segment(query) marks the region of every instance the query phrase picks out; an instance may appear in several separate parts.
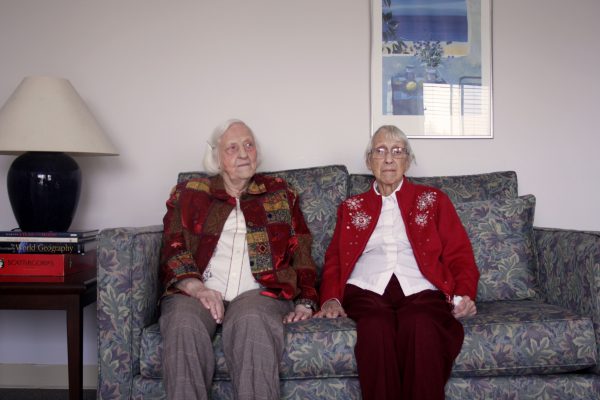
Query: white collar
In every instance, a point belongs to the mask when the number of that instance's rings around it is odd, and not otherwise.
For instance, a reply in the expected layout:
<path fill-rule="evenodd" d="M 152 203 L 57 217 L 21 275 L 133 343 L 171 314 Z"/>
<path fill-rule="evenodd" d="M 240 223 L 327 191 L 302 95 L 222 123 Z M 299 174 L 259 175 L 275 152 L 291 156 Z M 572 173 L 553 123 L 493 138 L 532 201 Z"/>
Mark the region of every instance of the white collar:
<path fill-rule="evenodd" d="M 404 181 L 404 178 L 403 178 L 397 188 L 391 194 L 387 196 L 383 196 L 378 190 L 377 186 L 377 182 L 376 179 L 373 183 L 373 188 L 376 194 L 383 197 L 384 199 L 387 198 L 388 198 L 393 195 L 400 190 Z"/>

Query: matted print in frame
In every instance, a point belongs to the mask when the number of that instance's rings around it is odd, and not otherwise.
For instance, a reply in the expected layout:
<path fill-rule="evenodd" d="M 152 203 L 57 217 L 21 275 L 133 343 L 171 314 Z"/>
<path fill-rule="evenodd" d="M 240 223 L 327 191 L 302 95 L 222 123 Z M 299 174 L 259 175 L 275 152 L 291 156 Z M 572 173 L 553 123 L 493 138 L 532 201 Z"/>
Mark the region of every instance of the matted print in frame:
<path fill-rule="evenodd" d="M 492 101 L 492 0 L 372 0 L 371 67 L 371 113 L 372 131 L 383 125 L 396 125 L 411 138 L 493 138 Z"/>

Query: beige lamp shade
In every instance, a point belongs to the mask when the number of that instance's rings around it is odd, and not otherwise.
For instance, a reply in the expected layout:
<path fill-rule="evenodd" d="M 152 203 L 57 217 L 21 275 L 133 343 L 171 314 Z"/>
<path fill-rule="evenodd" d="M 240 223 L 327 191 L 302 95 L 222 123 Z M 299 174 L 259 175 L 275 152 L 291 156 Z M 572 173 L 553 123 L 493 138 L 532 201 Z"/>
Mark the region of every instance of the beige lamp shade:
<path fill-rule="evenodd" d="M 54 77 L 35 76 L 25 78 L 19 85 L 0 110 L 0 154 L 12 154 L 16 155 L 26 152 L 63 152 L 73 155 L 118 155 L 117 150 L 109 140 L 80 96 L 68 80 Z"/>

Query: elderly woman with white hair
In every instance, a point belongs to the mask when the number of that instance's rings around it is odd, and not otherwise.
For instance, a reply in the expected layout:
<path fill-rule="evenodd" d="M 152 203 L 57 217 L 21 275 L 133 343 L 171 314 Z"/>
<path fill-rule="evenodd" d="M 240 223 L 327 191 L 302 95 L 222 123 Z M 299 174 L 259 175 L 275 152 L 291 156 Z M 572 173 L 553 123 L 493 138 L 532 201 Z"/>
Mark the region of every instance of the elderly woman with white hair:
<path fill-rule="evenodd" d="M 444 387 L 449 378 L 453 363 L 462 346 L 464 331 L 458 319 L 476 314 L 475 299 L 479 274 L 468 237 L 449 198 L 441 191 L 431 187 L 413 184 L 405 175 L 415 156 L 402 130 L 388 124 L 379 128 L 372 137 L 365 153 L 366 165 L 376 178 L 370 190 L 345 200 L 339 207 L 334 235 L 326 253 L 320 290 L 322 307 L 317 316 L 332 318 L 346 315 L 356 321 L 357 337 L 355 352 L 363 400 L 410 399 L 426 400 L 444 399 Z"/>
<path fill-rule="evenodd" d="M 232 119 L 217 127 L 210 139 L 204 162 L 206 171 L 214 175 L 180 183 L 173 190 L 167 202 L 161 259 L 161 279 L 164 289 L 161 304 L 160 328 L 164 344 L 163 361 L 166 390 L 168 399 L 208 399 L 216 362 L 211 342 L 218 325 L 222 325 L 223 348 L 236 399 L 279 399 L 279 365 L 283 352 L 285 323 L 309 319 L 316 308 L 318 299 L 315 287 L 316 269 L 311 254 L 311 236 L 299 207 L 298 196 L 282 179 L 256 174 L 260 153 L 254 134 L 243 121 Z"/>

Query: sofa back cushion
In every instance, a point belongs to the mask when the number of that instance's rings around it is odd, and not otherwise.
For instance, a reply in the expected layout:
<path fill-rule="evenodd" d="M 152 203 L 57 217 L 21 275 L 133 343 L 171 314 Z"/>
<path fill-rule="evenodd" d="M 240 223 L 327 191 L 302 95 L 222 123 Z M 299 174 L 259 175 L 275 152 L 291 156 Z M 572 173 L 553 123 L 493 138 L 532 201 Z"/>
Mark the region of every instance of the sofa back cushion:
<path fill-rule="evenodd" d="M 345 199 L 348 191 L 348 172 L 345 166 L 339 165 L 326 166 L 268 172 L 260 172 L 263 174 L 283 178 L 299 194 L 301 210 L 313 237 L 312 254 L 320 276 L 325 252 L 331 240 L 336 221 L 336 213 L 338 205 Z M 178 182 L 207 175 L 202 172 L 181 172 L 178 177 Z"/>
<path fill-rule="evenodd" d="M 445 192 L 450 198 L 454 204 L 458 203 L 491 199 L 513 198 L 518 196 L 517 174 L 513 171 L 504 171 L 481 174 L 434 177 L 408 177 L 414 183 L 435 187 Z M 372 175 L 364 174 L 350 174 L 349 191 L 350 196 L 365 192 L 370 188 L 374 179 Z"/>
<path fill-rule="evenodd" d="M 512 300 L 519 300 L 535 297 L 537 281 L 535 276 L 537 269 L 537 258 L 535 252 L 533 225 L 535 205 L 535 198 L 532 194 L 519 197 L 495 200 L 487 200 L 456 204 L 456 209 L 466 230 L 472 244 L 476 262 L 480 272 L 480 276 L 477 301 Z"/>

